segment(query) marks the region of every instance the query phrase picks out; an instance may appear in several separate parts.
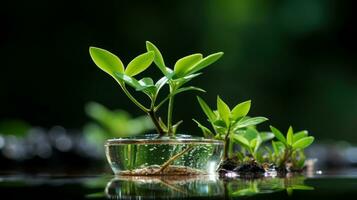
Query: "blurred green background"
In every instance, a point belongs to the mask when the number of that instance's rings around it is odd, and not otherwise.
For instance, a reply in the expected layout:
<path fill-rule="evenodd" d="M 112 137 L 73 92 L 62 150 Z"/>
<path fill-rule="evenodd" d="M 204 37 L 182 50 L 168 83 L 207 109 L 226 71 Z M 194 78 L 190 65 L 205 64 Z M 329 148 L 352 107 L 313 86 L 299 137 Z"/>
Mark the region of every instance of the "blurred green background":
<path fill-rule="evenodd" d="M 0 120 L 13 119 L 21 119 L 37 126 L 50 127 L 57 124 L 73 129 L 80 129 L 89 120 L 84 111 L 84 105 L 90 101 L 99 102 L 110 109 L 125 109 L 135 117 L 143 114 L 124 95 L 114 80 L 98 69 L 90 59 L 88 51 L 88 46 L 97 46 L 110 50 L 119 56 L 126 64 L 139 53 L 145 52 L 145 41 L 150 40 L 160 48 L 168 65 L 172 66 L 177 59 L 192 53 L 201 52 L 205 55 L 223 50 L 225 54 L 221 60 L 204 71 L 204 75 L 195 79 L 193 84 L 206 89 L 208 93 L 203 96 L 210 104 L 214 104 L 217 93 L 231 105 L 251 98 L 253 104 L 251 116 L 267 116 L 271 120 L 261 127 L 265 129 L 269 123 L 286 130 L 290 124 L 297 129 L 307 129 L 318 139 L 339 139 L 357 143 L 357 88 L 355 12 L 351 2 L 334 0 L 284 0 L 260 1 L 256 0 L 156 1 L 90 1 L 86 0 L 70 1 L 9 1 L 0 6 L 0 54 L 1 62 L 0 75 Z M 195 118 L 203 120 L 204 116 L 196 101 L 195 93 L 177 97 L 174 113 L 174 120 L 184 119 L 180 132 L 199 135 L 200 131 L 190 119 Z M 146 73 L 159 78 L 160 71 L 153 68 Z"/>

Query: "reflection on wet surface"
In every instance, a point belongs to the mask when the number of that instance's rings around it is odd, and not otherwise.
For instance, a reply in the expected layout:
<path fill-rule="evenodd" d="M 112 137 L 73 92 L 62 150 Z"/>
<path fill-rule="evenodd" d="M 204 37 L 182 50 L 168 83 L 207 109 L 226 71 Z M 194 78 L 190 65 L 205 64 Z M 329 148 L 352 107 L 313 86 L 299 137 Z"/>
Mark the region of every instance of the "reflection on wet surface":
<path fill-rule="evenodd" d="M 179 177 L 117 177 L 112 179 L 108 184 L 105 191 L 108 198 L 113 199 L 124 199 L 132 197 L 141 198 L 178 198 L 201 197 L 206 197 L 221 198 L 234 197 L 251 196 L 261 194 L 271 193 L 286 190 L 288 195 L 292 195 L 294 190 L 312 190 L 315 188 L 304 184 L 304 176 L 285 178 L 274 178 L 250 179 L 235 179 L 225 180 L 210 176 L 200 176 L 187 178 Z"/>
<path fill-rule="evenodd" d="M 344 195 L 357 195 L 357 179 L 355 170 L 346 170 L 343 172 L 326 172 L 307 177 L 301 176 L 293 176 L 285 178 L 279 178 L 275 177 L 256 179 L 221 179 L 215 176 L 193 176 L 187 177 L 183 176 L 159 177 L 137 177 L 129 176 L 125 177 L 106 175 L 97 176 L 39 175 L 34 176 L 24 175 L 0 175 L 0 193 L 2 197 L 11 195 L 11 199 L 46 197 L 51 197 L 51 199 L 193 199 L 241 199 L 242 197 L 252 199 L 285 199 L 288 197 L 292 199 L 322 199 L 337 199 Z"/>

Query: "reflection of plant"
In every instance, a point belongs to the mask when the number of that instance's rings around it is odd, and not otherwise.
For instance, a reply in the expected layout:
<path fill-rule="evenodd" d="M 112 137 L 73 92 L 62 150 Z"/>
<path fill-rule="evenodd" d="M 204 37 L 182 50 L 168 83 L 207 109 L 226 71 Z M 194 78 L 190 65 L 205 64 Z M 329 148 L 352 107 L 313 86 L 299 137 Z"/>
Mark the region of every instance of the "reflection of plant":
<path fill-rule="evenodd" d="M 254 195 L 268 193 L 276 192 L 286 190 L 288 195 L 291 196 L 294 190 L 313 190 L 314 188 L 310 186 L 304 184 L 305 177 L 293 177 L 291 178 L 268 178 L 260 179 L 246 180 L 238 179 L 233 182 L 229 182 L 227 185 L 228 195 L 231 197 L 252 196 Z"/>
<path fill-rule="evenodd" d="M 251 105 L 251 101 L 246 101 L 237 105 L 231 110 L 227 104 L 218 96 L 217 99 L 217 110 L 213 112 L 204 100 L 198 97 L 199 104 L 208 118 L 209 123 L 210 122 L 214 132 L 209 129 L 198 122 L 199 121 L 194 120 L 202 130 L 205 137 L 219 139 L 224 140 L 225 144 L 224 153 L 224 159 L 227 159 L 232 156 L 233 152 L 233 142 L 238 142 L 244 146 L 253 156 L 255 156 L 259 147 L 263 140 L 260 134 L 250 129 L 247 131 L 243 131 L 243 134 L 239 134 L 248 127 L 256 125 L 263 122 L 268 119 L 264 117 L 255 117 L 253 118 L 247 117 Z"/>
<path fill-rule="evenodd" d="M 122 62 L 118 57 L 106 50 L 94 47 L 90 47 L 90 55 L 97 66 L 110 75 L 117 81 L 124 92 L 133 103 L 150 116 L 160 136 L 165 134 L 174 135 L 178 126 L 182 121 L 172 124 L 172 117 L 174 98 L 179 93 L 191 90 L 205 91 L 201 89 L 193 86 L 183 87 L 184 83 L 185 84 L 200 74 L 199 71 L 218 60 L 223 54 L 222 52 L 216 53 L 203 58 L 202 54 L 195 54 L 189 55 L 178 60 L 175 64 L 173 69 L 168 68 L 165 63 L 161 53 L 155 45 L 150 42 L 146 42 L 147 52 L 140 55 L 133 59 L 125 69 Z M 134 77 L 148 68 L 152 63 L 153 61 L 164 75 L 164 76 L 155 83 L 151 77 L 145 77 L 139 80 Z M 147 106 L 144 105 L 132 95 L 126 87 L 127 85 L 138 91 L 142 92 L 149 97 L 151 103 Z M 157 115 L 158 109 L 168 100 L 167 119 L 166 125 Z M 164 85 L 169 84 L 169 93 L 159 102 L 157 102 L 159 94 Z"/>
<path fill-rule="evenodd" d="M 270 156 L 274 163 L 279 167 L 286 167 L 289 162 L 292 166 L 290 168 L 299 170 L 303 168 L 305 161 L 305 156 L 303 150 L 312 144 L 314 140 L 314 136 L 308 136 L 308 131 L 300 131 L 296 133 L 293 132 L 293 128 L 290 126 L 285 138 L 281 131 L 272 126 L 269 127 L 273 133 L 278 140 L 279 141 L 272 141 L 273 151 Z"/>

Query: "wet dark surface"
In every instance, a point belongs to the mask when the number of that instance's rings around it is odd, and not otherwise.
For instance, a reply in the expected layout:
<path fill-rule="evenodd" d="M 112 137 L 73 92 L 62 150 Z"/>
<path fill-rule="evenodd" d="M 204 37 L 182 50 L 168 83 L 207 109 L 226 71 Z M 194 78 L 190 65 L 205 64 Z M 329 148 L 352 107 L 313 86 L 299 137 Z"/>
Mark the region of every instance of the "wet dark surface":
<path fill-rule="evenodd" d="M 66 174 L 38 174 L 34 175 L 9 172 L 0 173 L 0 189 L 1 199 L 208 199 L 248 199 L 340 199 L 348 196 L 352 197 L 357 195 L 357 170 L 353 169 L 347 169 L 336 171 L 324 171 L 303 176 L 294 176 L 287 178 L 239 179 L 240 178 L 222 180 L 216 177 L 169 177 L 165 178 L 153 177 L 115 177 L 110 174 L 74 174 L 70 175 Z"/>

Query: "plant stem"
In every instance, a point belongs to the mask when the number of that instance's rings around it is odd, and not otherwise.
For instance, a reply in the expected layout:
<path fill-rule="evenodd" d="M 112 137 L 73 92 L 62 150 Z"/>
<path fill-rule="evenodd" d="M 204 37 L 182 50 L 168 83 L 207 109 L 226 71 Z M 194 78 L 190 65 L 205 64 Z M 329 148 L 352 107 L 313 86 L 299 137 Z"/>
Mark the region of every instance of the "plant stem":
<path fill-rule="evenodd" d="M 234 145 L 232 140 L 229 140 L 229 144 L 228 157 L 233 157 L 233 152 L 234 148 L 233 150 Z"/>
<path fill-rule="evenodd" d="M 135 104 L 142 110 L 147 113 L 149 112 L 149 109 L 148 109 L 135 99 L 126 88 L 125 85 L 120 84 L 121 87 L 124 92 L 131 101 Z"/>
<path fill-rule="evenodd" d="M 290 156 L 291 158 L 291 152 L 290 147 L 286 147 L 285 149 L 283 158 L 280 164 L 280 167 L 284 167 L 285 169 L 288 160 L 289 158 Z"/>
<path fill-rule="evenodd" d="M 230 126 L 229 124 L 228 130 L 225 136 L 224 143 L 224 149 L 223 160 L 227 160 L 229 158 L 228 154 L 229 150 L 230 140 L 229 133 L 230 135 Z"/>
<path fill-rule="evenodd" d="M 160 169 L 159 171 L 161 172 L 165 170 L 171 163 L 184 154 L 189 151 L 193 149 L 193 147 L 195 146 L 191 145 L 185 149 L 177 154 L 173 156 L 167 161 L 163 164 L 162 164 Z"/>
<path fill-rule="evenodd" d="M 168 134 L 171 136 L 173 134 L 172 129 L 172 116 L 173 110 L 174 96 L 171 96 L 169 99 L 168 109 L 167 122 Z M 170 93 L 174 92 L 173 91 L 173 89 L 170 85 Z"/>
<path fill-rule="evenodd" d="M 154 110 L 151 110 L 147 113 L 153 122 L 156 128 L 156 130 L 159 135 L 159 137 L 162 137 L 165 133 L 165 132 L 162 128 L 156 116 L 156 114 Z"/>

